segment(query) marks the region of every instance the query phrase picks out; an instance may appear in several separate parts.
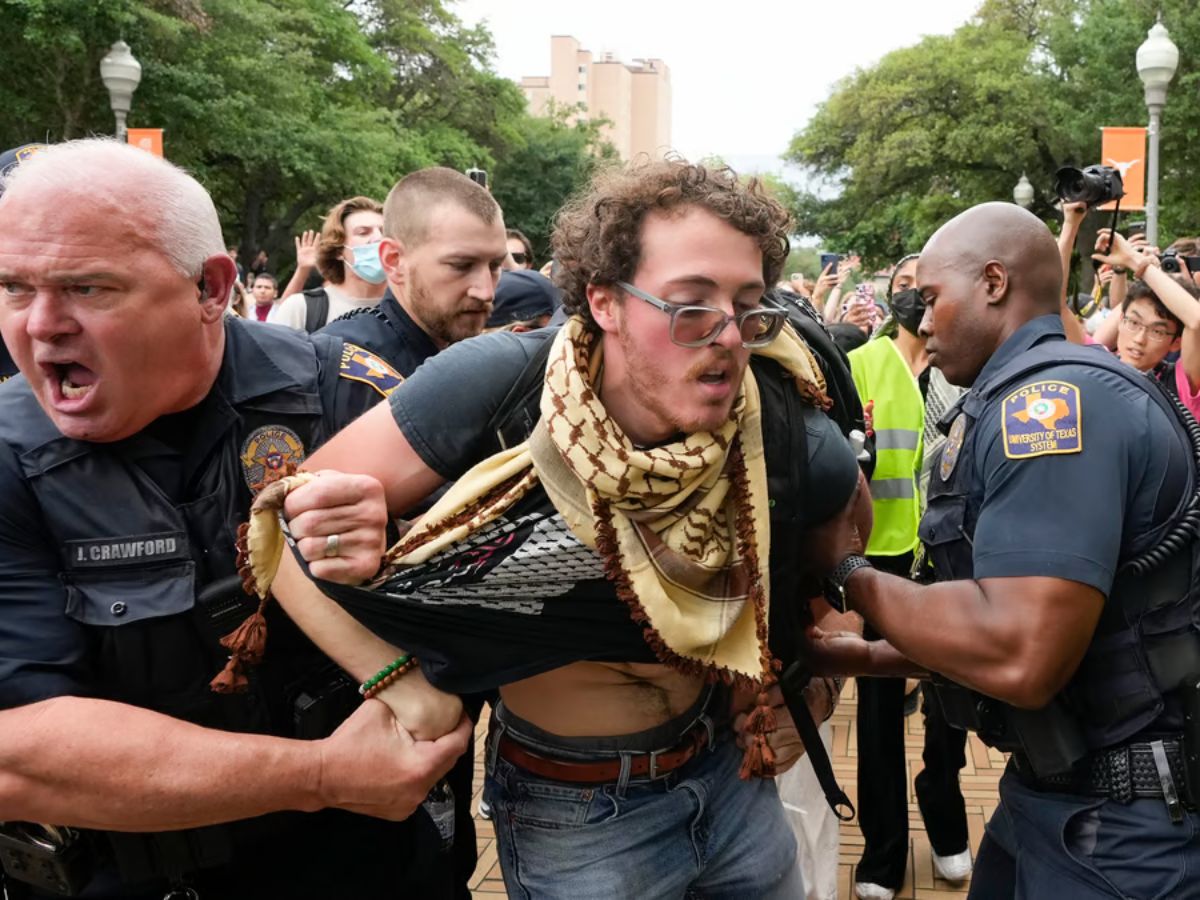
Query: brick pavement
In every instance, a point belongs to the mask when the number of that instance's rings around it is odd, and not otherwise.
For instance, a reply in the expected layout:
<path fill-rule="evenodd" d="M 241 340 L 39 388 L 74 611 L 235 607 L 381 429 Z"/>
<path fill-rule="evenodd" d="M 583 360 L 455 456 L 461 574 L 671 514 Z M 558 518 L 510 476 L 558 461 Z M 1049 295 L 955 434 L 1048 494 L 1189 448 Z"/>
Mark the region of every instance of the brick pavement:
<path fill-rule="evenodd" d="M 912 791 L 912 777 L 921 770 L 922 718 L 919 714 L 906 719 L 905 750 L 909 771 L 910 859 L 906 880 L 896 897 L 908 900 L 944 900 L 966 896 L 965 886 L 955 886 L 936 878 L 933 870 L 930 848 Z M 962 773 L 962 786 L 967 809 L 971 847 L 973 854 L 982 838 L 984 825 L 997 805 L 997 784 L 1006 760 L 1001 754 L 986 747 L 972 735 L 968 743 L 967 764 Z M 833 764 L 837 777 L 851 799 L 857 802 L 856 767 L 858 739 L 855 721 L 856 700 L 854 684 L 852 679 L 847 685 L 840 705 L 833 719 Z M 503 896 L 505 892 L 498 865 L 491 822 L 478 819 L 479 861 L 471 886 L 475 897 L 482 898 Z M 839 863 L 839 900 L 852 900 L 853 870 L 864 843 L 855 821 L 842 824 Z M 481 723 L 476 744 L 476 772 L 473 808 L 477 810 L 482 784 L 482 744 L 484 727 Z"/>

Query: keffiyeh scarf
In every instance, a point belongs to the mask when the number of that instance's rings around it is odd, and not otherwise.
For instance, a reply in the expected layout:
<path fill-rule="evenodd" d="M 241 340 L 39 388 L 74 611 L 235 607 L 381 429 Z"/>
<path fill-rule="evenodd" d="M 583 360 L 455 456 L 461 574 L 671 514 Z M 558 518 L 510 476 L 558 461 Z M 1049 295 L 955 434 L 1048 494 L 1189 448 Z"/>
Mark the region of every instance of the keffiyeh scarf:
<path fill-rule="evenodd" d="M 767 647 L 770 534 L 760 400 L 753 373 L 748 366 L 729 419 L 717 431 L 689 434 L 667 445 L 638 449 L 609 416 L 596 391 L 603 362 L 600 342 L 574 317 L 561 328 L 551 347 L 541 402 L 541 416 L 528 441 L 483 460 L 459 479 L 387 554 L 375 587 L 446 552 L 487 528 L 539 485 L 578 541 L 600 554 L 606 575 L 659 661 L 681 672 L 758 687 L 761 692 L 775 680 L 776 665 Z M 251 518 L 248 581 L 264 596 L 282 551 L 277 516 L 260 502 Z M 824 380 L 812 353 L 789 327 L 762 353 L 780 363 L 795 379 L 798 391 L 813 404 L 824 404 Z M 761 695 L 756 732 L 773 731 L 773 716 Z M 747 764 L 756 774 L 770 768 L 771 759 L 756 758 Z M 769 757 L 764 737 L 757 753 Z"/>

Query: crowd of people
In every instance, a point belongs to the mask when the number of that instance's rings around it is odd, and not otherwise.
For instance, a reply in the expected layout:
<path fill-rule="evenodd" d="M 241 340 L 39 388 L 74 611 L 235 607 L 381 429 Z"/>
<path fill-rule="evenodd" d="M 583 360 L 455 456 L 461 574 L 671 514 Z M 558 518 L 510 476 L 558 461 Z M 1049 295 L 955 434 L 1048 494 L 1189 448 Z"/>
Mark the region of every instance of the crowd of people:
<path fill-rule="evenodd" d="M 1198 246 L 1183 239 L 1164 251 L 1105 229 L 1091 248 L 1103 285 L 1082 312 L 1068 302 L 1066 276 L 1086 206 L 1066 204 L 1061 235 L 1011 203 L 971 207 L 879 275 L 850 288 L 859 260 L 830 261 L 814 282 L 782 275 L 791 247 L 789 214 L 753 179 L 676 159 L 605 169 L 559 212 L 544 268 L 485 187 L 453 169 L 429 168 L 402 177 L 386 198 L 348 197 L 296 240 L 296 270 L 282 290 L 265 253 L 241 270 L 205 188 L 172 164 L 114 141 L 87 139 L 12 156 L 0 182 L 0 331 L 10 364 L 0 396 L 0 884 L 6 898 L 465 897 L 478 858 L 472 808 L 475 723 L 488 717 L 482 811 L 493 820 L 504 884 L 512 897 L 832 897 L 836 854 L 795 827 L 788 810 L 854 812 L 837 785 L 821 735 L 849 676 L 858 677 L 858 819 L 865 839 L 854 890 L 864 900 L 895 897 L 909 857 L 904 715 L 919 704 L 925 719 L 924 766 L 914 784 L 938 876 L 983 897 L 1200 897 L 1200 743 L 1200 604 L 1193 586 L 1200 547 Z M 968 729 L 1010 756 L 997 811 L 973 854 L 959 779 Z"/>

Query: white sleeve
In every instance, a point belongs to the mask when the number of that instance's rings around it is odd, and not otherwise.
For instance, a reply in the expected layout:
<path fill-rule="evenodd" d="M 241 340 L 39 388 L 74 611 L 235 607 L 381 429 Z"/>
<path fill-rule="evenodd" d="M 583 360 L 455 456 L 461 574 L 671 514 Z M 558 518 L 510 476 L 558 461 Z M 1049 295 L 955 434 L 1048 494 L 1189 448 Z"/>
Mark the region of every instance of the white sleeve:
<path fill-rule="evenodd" d="M 286 298 L 272 308 L 267 318 L 268 323 L 285 325 L 300 331 L 304 330 L 307 308 L 305 296 L 301 293 L 296 293 Z"/>

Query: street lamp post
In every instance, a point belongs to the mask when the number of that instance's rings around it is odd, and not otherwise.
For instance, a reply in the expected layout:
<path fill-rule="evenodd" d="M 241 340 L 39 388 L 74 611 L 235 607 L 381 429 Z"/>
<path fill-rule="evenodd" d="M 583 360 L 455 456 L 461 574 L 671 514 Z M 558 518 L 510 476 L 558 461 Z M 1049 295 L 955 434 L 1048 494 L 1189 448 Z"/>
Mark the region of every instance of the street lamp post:
<path fill-rule="evenodd" d="M 1167 88 L 1175 73 L 1178 63 L 1178 48 L 1170 39 L 1167 30 L 1159 21 L 1149 29 L 1147 40 L 1137 49 L 1136 60 L 1137 70 L 1145 89 L 1145 100 L 1149 114 L 1149 144 L 1147 166 L 1146 207 L 1146 237 L 1150 245 L 1157 246 L 1158 238 L 1159 136 L 1162 110 L 1165 104 Z"/>
<path fill-rule="evenodd" d="M 1029 209 L 1033 204 L 1035 197 L 1035 191 L 1026 174 L 1023 172 L 1013 191 L 1013 199 L 1015 203 L 1025 209 Z"/>
<path fill-rule="evenodd" d="M 141 65 L 131 53 L 129 45 L 121 39 L 112 45 L 109 52 L 100 63 L 101 78 L 110 96 L 111 107 L 116 118 L 116 135 L 119 141 L 125 141 L 127 133 L 126 118 L 131 108 L 133 94 L 140 82 L 142 69 Z"/>

